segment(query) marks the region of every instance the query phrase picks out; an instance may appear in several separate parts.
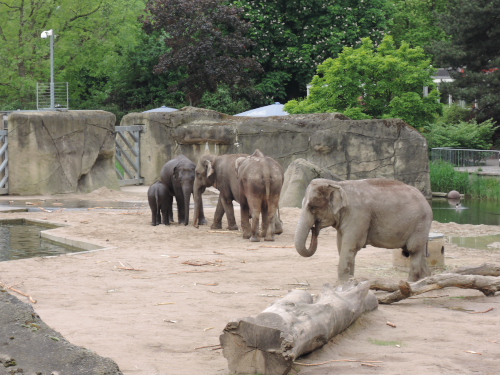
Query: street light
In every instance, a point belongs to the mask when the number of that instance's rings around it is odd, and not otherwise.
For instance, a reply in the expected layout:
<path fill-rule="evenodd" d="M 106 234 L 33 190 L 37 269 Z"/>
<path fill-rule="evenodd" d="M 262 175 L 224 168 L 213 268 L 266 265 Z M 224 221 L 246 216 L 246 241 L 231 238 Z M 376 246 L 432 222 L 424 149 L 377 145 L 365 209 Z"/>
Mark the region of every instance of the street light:
<path fill-rule="evenodd" d="M 41 38 L 43 39 L 47 39 L 45 38 L 50 37 L 50 58 L 51 70 L 50 91 L 50 109 L 55 109 L 55 105 L 54 84 L 54 33 L 52 29 L 51 29 L 47 31 L 43 31 L 41 34 Z"/>

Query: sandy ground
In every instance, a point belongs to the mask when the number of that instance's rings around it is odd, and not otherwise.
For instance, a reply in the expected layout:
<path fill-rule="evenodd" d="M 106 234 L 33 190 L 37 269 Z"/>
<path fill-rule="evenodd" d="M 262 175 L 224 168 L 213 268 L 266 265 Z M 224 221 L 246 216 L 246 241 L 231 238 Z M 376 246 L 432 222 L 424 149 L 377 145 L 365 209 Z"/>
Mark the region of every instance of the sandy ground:
<path fill-rule="evenodd" d="M 145 186 L 118 192 L 102 189 L 76 199 L 139 201 L 138 208 L 126 210 L 96 209 L 92 210 L 18 213 L 0 213 L 0 219 L 22 217 L 69 225 L 51 231 L 59 235 L 104 246 L 107 250 L 53 257 L 0 262 L 0 280 L 32 296 L 38 302 L 32 306 L 44 321 L 74 344 L 88 348 L 100 355 L 113 358 L 125 375 L 228 374 L 227 361 L 217 347 L 223 329 L 230 320 L 260 313 L 272 302 L 305 282 L 310 293 L 317 294 L 324 283 L 335 283 L 338 258 L 335 229 L 322 229 L 316 254 L 310 258 L 300 257 L 293 247 L 293 235 L 301 211 L 297 208 L 281 209 L 285 232 L 273 243 L 251 243 L 234 232 L 212 233 L 206 225 L 196 229 L 191 225 L 151 226 Z M 362 316 L 357 322 L 322 348 L 298 360 L 315 366 L 294 366 L 292 374 L 457 374 L 498 374 L 500 367 L 500 296 L 486 297 L 476 290 L 447 288 L 379 308 Z M 407 279 L 407 274 L 393 268 L 391 250 L 368 247 L 358 254 L 356 262 L 356 278 Z M 499 249 L 485 250 L 469 249 L 446 243 L 446 269 L 499 261 Z M 499 233 L 499 227 L 433 223 L 432 231 L 447 235 L 473 236 Z M 382 361 L 373 368 L 357 362 L 335 362 L 318 365 L 334 359 L 347 359 L 363 361 Z M 214 209 L 207 207 L 206 215 L 210 225 Z M 31 197 L 35 204 L 45 197 Z M 27 197 L 8 197 L 15 201 Z"/>

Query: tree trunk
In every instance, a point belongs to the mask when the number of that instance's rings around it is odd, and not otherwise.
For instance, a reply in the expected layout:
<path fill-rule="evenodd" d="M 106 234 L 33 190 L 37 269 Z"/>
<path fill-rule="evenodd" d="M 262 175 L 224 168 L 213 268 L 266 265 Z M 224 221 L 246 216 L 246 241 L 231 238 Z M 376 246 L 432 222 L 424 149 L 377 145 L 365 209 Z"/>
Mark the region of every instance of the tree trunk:
<path fill-rule="evenodd" d="M 398 283 L 382 280 L 374 280 L 370 281 L 371 284 L 370 289 L 387 291 L 392 293 L 380 296 L 377 296 L 379 304 L 389 304 L 400 301 L 407 298 L 433 290 L 442 289 L 448 287 L 456 287 L 466 289 L 477 289 L 487 296 L 493 296 L 496 292 L 500 291 L 500 277 L 488 275 L 498 275 L 498 266 L 493 264 L 484 264 L 478 267 L 457 269 L 455 273 L 446 273 L 427 277 L 411 284 L 404 281 Z"/>
<path fill-rule="evenodd" d="M 375 309 L 378 305 L 375 295 L 369 289 L 371 283 L 367 282 L 360 283 L 353 281 L 344 284 L 334 289 L 329 284 L 325 284 L 321 293 L 314 302 L 312 296 L 307 291 L 295 290 L 273 304 L 255 317 L 247 317 L 228 323 L 220 337 L 224 356 L 228 361 L 229 370 L 231 374 L 250 374 L 283 375 L 289 372 L 295 359 L 324 345 L 334 336 L 349 327 L 363 312 Z"/>

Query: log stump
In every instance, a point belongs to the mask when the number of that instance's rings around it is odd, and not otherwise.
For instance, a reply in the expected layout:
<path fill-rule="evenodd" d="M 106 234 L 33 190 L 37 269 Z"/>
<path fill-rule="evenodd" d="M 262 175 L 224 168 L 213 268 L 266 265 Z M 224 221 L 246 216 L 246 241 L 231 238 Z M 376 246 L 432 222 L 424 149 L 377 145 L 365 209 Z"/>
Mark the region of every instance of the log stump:
<path fill-rule="evenodd" d="M 273 304 L 256 316 L 239 319 L 228 323 L 220 337 L 224 357 L 228 360 L 229 369 L 231 374 L 248 374 L 283 375 L 289 372 L 295 359 L 324 345 L 334 336 L 346 329 L 364 312 L 376 309 L 378 305 L 375 295 L 369 290 L 370 282 L 361 282 L 351 281 L 334 288 L 328 284 L 324 285 L 322 291 L 314 302 L 311 294 L 302 290 L 295 290 Z"/>

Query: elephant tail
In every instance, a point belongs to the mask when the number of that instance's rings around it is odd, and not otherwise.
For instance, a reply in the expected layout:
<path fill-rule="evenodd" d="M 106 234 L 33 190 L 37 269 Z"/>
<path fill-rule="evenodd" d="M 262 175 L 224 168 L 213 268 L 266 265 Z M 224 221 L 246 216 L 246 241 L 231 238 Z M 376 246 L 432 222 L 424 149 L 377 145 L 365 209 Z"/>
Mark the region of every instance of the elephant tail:
<path fill-rule="evenodd" d="M 160 214 L 161 210 L 161 202 L 162 204 L 159 194 L 159 189 L 156 189 L 155 192 L 156 210 L 156 215 L 158 216 Z"/>
<path fill-rule="evenodd" d="M 263 169 L 266 197 L 265 201 L 268 202 L 269 202 L 270 196 L 270 192 L 271 176 L 269 164 L 266 159 L 265 161 Z"/>

